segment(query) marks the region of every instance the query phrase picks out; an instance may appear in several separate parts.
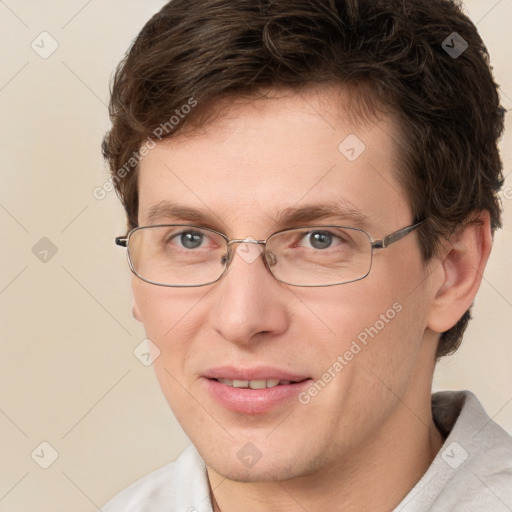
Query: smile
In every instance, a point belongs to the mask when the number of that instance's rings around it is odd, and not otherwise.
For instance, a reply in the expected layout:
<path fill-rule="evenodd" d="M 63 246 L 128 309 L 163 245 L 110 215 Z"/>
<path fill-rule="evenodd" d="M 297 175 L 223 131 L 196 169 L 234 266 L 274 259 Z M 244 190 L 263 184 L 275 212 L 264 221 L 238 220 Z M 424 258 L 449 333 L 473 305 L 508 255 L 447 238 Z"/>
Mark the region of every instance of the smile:
<path fill-rule="evenodd" d="M 280 410 L 280 408 L 296 401 L 298 396 L 313 381 L 309 376 L 273 367 L 262 367 L 247 369 L 243 369 L 231 367 L 219 367 L 210 370 L 203 376 L 202 381 L 205 386 L 206 393 L 221 407 L 230 411 L 247 415 L 259 415 Z"/>
<path fill-rule="evenodd" d="M 291 381 L 287 380 L 270 379 L 256 380 L 242 380 L 220 379 L 215 379 L 219 382 L 228 386 L 236 388 L 241 388 L 260 389 L 271 388 L 280 385 L 287 385 L 291 383 Z"/>

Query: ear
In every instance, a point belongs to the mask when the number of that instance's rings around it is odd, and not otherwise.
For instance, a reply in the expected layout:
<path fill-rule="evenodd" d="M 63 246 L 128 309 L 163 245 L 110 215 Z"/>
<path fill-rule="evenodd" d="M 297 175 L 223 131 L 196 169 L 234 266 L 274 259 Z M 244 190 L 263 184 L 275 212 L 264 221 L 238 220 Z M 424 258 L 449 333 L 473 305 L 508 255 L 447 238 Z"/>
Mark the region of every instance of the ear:
<path fill-rule="evenodd" d="M 132 312 L 133 318 L 134 318 L 140 322 L 142 321 L 139 313 L 138 308 L 135 302 L 134 301 L 132 308 Z"/>
<path fill-rule="evenodd" d="M 437 286 L 437 290 L 429 311 L 427 327 L 433 331 L 439 333 L 445 332 L 455 325 L 472 304 L 479 288 L 492 246 L 492 240 L 489 211 L 478 212 L 469 223 L 451 236 L 438 261 L 442 269 L 440 282 Z"/>

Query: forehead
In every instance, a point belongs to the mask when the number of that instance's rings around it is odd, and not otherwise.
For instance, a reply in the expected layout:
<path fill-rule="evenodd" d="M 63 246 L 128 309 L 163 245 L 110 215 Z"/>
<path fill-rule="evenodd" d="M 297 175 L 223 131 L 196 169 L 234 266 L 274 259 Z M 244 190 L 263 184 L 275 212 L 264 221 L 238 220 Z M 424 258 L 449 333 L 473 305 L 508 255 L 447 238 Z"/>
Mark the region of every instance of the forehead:
<path fill-rule="evenodd" d="M 392 119 L 385 116 L 369 119 L 357 119 L 344 108 L 349 100 L 342 92 L 335 94 L 318 88 L 301 92 L 277 92 L 256 100 L 239 99 L 219 104 L 216 114 L 207 124 L 190 134 L 185 133 L 158 143 L 141 162 L 139 177 L 139 224 L 143 225 L 194 219 L 173 214 L 193 210 L 200 214 L 198 219 L 225 232 L 243 230 L 266 232 L 284 222 L 306 220 L 311 217 L 306 210 L 323 210 L 322 219 L 329 220 L 329 211 L 339 210 L 350 220 L 364 222 L 373 227 L 405 223 L 411 216 L 405 193 L 396 179 L 397 155 L 395 140 L 396 128 Z"/>

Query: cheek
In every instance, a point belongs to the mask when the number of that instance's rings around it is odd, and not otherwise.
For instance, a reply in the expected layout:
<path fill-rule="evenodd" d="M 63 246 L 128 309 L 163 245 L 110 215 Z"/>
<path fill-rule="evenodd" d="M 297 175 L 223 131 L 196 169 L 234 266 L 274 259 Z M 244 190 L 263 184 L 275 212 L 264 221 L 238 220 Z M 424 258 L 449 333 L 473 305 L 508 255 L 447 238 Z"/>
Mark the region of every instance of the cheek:
<path fill-rule="evenodd" d="M 198 331 L 204 323 L 200 311 L 200 307 L 205 291 L 176 289 L 155 286 L 139 281 L 133 283 L 133 291 L 134 303 L 144 327 L 147 336 L 158 348 L 159 354 L 152 364 L 163 393 L 179 420 L 190 405 L 190 396 L 185 389 L 189 387 L 191 372 L 188 361 L 193 360 L 197 357 L 196 341 L 198 337 Z"/>
<path fill-rule="evenodd" d="M 399 305 L 394 305 L 397 301 L 396 296 L 389 289 L 383 288 L 376 280 L 367 279 L 333 288 L 329 290 L 325 288 L 317 292 L 316 298 L 300 295 L 304 302 L 312 305 L 327 328 L 336 335 L 331 337 L 330 345 L 337 348 L 342 349 L 353 340 L 359 339 L 363 343 L 369 335 L 368 331 L 373 333 L 375 324 L 379 332 L 384 332 L 392 321 L 396 318 Z"/>
<path fill-rule="evenodd" d="M 198 314 L 199 308 L 195 307 L 203 300 L 206 291 L 180 289 L 157 286 L 146 283 L 136 278 L 132 283 L 132 287 L 134 302 L 134 308 L 145 328 L 148 337 L 154 336 L 155 342 L 164 342 L 171 337 L 172 333 L 189 324 L 188 319 Z"/>
<path fill-rule="evenodd" d="M 203 316 L 202 307 L 205 290 L 188 290 L 159 287 L 142 282 L 133 284 L 134 303 L 144 327 L 147 337 L 158 347 L 159 355 L 153 364 L 157 377 L 166 396 L 176 395 L 180 387 L 179 383 L 189 383 L 191 370 L 187 361 L 194 360 L 199 349 L 197 344 L 200 337 L 198 333 L 204 326 L 205 319 Z"/>
<path fill-rule="evenodd" d="M 335 360 L 338 355 L 343 355 L 350 365 L 370 365 L 377 368 L 396 368 L 414 359 L 414 354 L 419 351 L 426 326 L 427 294 L 425 274 L 419 264 L 415 268 L 409 263 L 396 261 L 386 269 L 380 268 L 381 272 L 374 271 L 367 279 L 345 285 L 337 290 L 334 288 L 320 300 L 316 300 L 325 323 L 337 335 L 332 337 L 326 348 L 331 360 Z"/>
<path fill-rule="evenodd" d="M 395 393 L 401 396 L 405 394 L 415 370 L 416 364 L 422 345 L 423 331 L 416 319 L 418 313 L 417 308 L 410 300 L 405 301 L 406 291 L 395 293 L 368 295 L 367 293 L 353 294 L 350 300 L 340 297 L 337 310 L 325 311 L 329 316 L 337 336 L 324 339 L 324 343 L 317 347 L 317 360 L 322 359 L 322 364 L 318 378 L 326 384 L 326 391 L 321 391 L 317 398 L 312 399 L 313 406 L 319 415 L 327 408 L 340 411 L 341 416 L 332 412 L 332 422 L 340 422 L 349 429 L 350 423 L 356 424 L 360 421 L 367 421 L 361 416 L 375 410 L 376 421 L 382 421 L 381 414 L 396 402 Z"/>

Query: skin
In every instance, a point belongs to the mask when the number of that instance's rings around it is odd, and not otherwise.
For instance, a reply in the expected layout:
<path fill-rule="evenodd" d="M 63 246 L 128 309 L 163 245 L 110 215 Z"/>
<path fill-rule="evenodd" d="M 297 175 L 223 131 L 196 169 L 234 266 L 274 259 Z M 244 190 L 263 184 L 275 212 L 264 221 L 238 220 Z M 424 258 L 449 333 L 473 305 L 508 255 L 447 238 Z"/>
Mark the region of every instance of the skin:
<path fill-rule="evenodd" d="M 147 335 L 162 352 L 153 364 L 161 387 L 176 417 L 206 462 L 215 511 L 386 511 L 397 505 L 424 473 L 444 441 L 431 419 L 430 396 L 438 334 L 455 324 L 474 299 L 491 245 L 488 215 L 480 213 L 480 224 L 471 224 L 455 235 L 428 265 L 423 262 L 414 232 L 385 250 L 376 252 L 369 277 L 353 283 L 323 288 L 290 287 L 275 280 L 259 258 L 250 264 L 236 255 L 227 274 L 215 284 L 197 288 L 164 288 L 133 278 L 134 316 L 143 322 Z M 165 217 L 149 220 L 150 208 L 164 200 L 201 210 L 210 217 L 210 226 L 233 238 L 264 239 L 282 227 L 275 219 L 286 208 L 342 200 L 365 213 L 369 221 L 366 229 L 376 240 L 414 222 L 407 197 L 396 179 L 395 125 L 390 117 L 357 122 L 336 106 L 348 98 L 313 86 L 300 93 L 271 91 L 268 99 L 230 101 L 204 128 L 161 142 L 142 160 L 139 178 L 139 224 L 180 223 L 189 219 Z M 403 308 L 306 406 L 294 398 L 262 415 L 245 415 L 227 410 L 211 398 L 201 377 L 210 367 L 228 364 L 235 366 L 271 365 L 320 379 L 363 329 L 371 326 L 397 302 Z M 338 151 L 338 145 L 350 134 L 356 134 L 367 148 L 353 163 Z M 236 453 L 250 441 L 263 456 L 252 468 L 243 465 Z M 311 225 L 338 223 L 331 219 L 323 219 Z"/>

